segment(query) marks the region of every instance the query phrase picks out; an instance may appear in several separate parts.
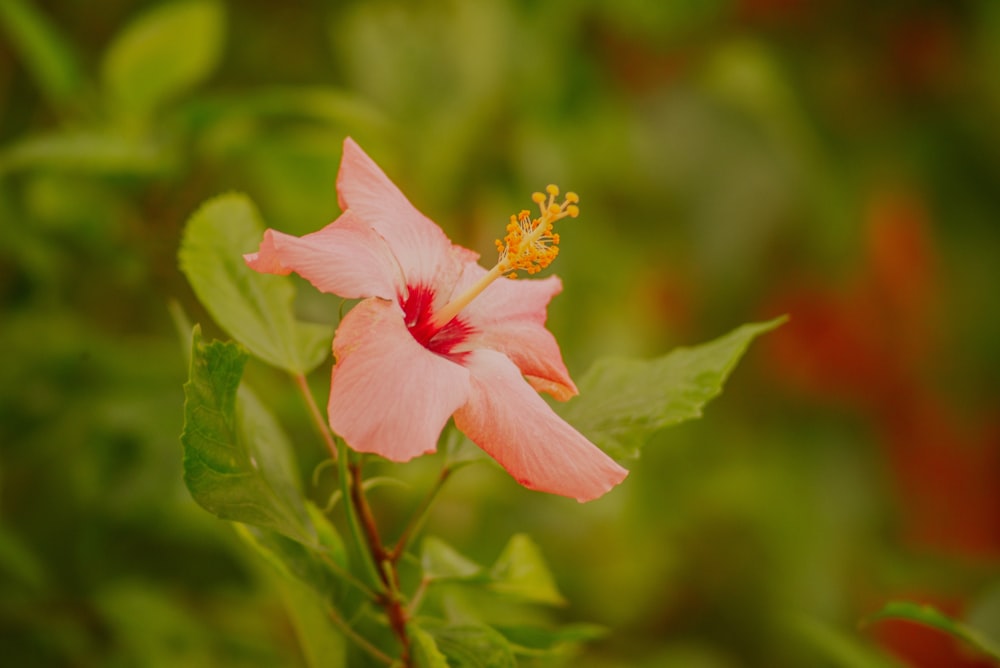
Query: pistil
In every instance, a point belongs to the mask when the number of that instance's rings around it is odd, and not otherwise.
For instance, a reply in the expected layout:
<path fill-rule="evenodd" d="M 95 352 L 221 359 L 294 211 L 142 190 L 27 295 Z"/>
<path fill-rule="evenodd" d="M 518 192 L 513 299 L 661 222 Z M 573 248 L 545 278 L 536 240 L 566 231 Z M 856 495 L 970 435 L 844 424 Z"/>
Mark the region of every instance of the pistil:
<path fill-rule="evenodd" d="M 516 279 L 516 272 L 522 270 L 529 274 L 534 274 L 548 266 L 558 254 L 559 235 L 553 232 L 553 222 L 568 217 L 576 218 L 579 214 L 578 197 L 574 192 L 567 192 L 562 203 L 555 202 L 560 190 L 554 184 L 546 187 L 546 194 L 534 192 L 532 199 L 539 206 L 540 216 L 533 219 L 529 211 L 523 210 L 516 216 L 512 215 L 506 229 L 507 233 L 503 241 L 497 240 L 498 262 L 475 283 L 433 315 L 433 326 L 443 327 L 497 279 L 503 276 Z"/>

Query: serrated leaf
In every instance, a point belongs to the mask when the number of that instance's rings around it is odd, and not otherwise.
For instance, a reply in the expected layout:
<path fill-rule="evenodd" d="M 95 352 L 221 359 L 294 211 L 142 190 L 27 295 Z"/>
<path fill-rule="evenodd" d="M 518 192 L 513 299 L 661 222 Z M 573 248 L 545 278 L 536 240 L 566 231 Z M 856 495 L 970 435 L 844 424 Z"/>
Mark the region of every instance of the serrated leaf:
<path fill-rule="evenodd" d="M 302 504 L 290 446 L 279 426 L 252 393 L 239 384 L 248 354 L 235 343 L 202 343 L 199 327 L 194 328 L 190 379 L 185 385 L 185 419 L 183 435 L 185 483 L 197 503 L 220 518 L 274 530 L 301 542 L 315 543 L 306 512 Z"/>
<path fill-rule="evenodd" d="M 209 200 L 191 216 L 186 226 L 179 254 L 180 265 L 199 299 L 221 327 L 256 356 L 269 363 L 295 374 L 306 374 L 320 364 L 329 354 L 332 332 L 330 327 L 296 321 L 293 314 L 294 287 L 289 277 L 259 274 L 246 266 L 242 254 L 258 249 L 265 229 L 252 202 L 245 195 L 229 194 Z"/>
<path fill-rule="evenodd" d="M 698 346 L 677 348 L 664 356 L 650 360 L 608 358 L 597 361 L 579 382 L 580 395 L 557 409 L 561 416 L 614 458 L 636 458 L 640 449 L 656 431 L 701 416 L 704 405 L 720 393 L 725 381 L 754 338 L 779 326 L 785 318 L 779 318 L 767 322 L 744 325 L 717 339 Z"/>
<path fill-rule="evenodd" d="M 207 78 L 215 68 L 220 56 L 224 31 L 224 14 L 220 3 L 209 0 L 182 0 L 156 6 L 142 14 L 118 34 L 105 53 L 101 71 L 102 79 L 114 109 L 127 116 L 145 117 L 166 101 Z"/>
<path fill-rule="evenodd" d="M 510 540 L 492 568 L 490 574 L 492 579 L 491 588 L 495 591 L 537 603 L 556 605 L 563 605 L 566 601 L 560 593 L 537 545 L 526 534 L 516 534 Z"/>
<path fill-rule="evenodd" d="M 413 657 L 417 668 L 450 668 L 447 659 L 437 646 L 432 635 L 416 625 L 411 625 L 408 629 L 412 643 Z"/>
<path fill-rule="evenodd" d="M 424 577 L 430 580 L 467 580 L 476 578 L 482 575 L 483 571 L 482 567 L 461 554 L 445 542 L 432 536 L 428 536 L 423 540 L 421 554 L 421 562 Z"/>
<path fill-rule="evenodd" d="M 514 668 L 517 664 L 513 650 L 504 636 L 489 626 L 470 624 L 452 625 L 440 620 L 428 619 L 419 619 L 411 626 L 425 631 L 431 635 L 437 648 L 447 659 L 447 665 L 453 668 Z"/>
<path fill-rule="evenodd" d="M 952 618 L 930 605 L 922 604 L 908 601 L 890 601 L 879 611 L 867 617 L 864 621 L 868 623 L 889 619 L 906 620 L 934 628 L 964 641 L 984 654 L 1000 662 L 1000 644 L 979 630 Z"/>

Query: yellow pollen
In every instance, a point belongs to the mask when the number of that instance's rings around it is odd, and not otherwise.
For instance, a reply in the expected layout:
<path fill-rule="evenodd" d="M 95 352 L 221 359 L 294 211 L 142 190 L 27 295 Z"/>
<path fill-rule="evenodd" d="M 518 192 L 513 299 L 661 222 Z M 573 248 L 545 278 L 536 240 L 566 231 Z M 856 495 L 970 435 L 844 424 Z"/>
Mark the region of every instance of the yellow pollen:
<path fill-rule="evenodd" d="M 515 279 L 518 271 L 524 271 L 529 274 L 535 274 L 549 265 L 559 253 L 559 235 L 553 232 L 553 222 L 566 217 L 577 217 L 579 213 L 579 197 L 573 192 L 567 193 L 562 203 L 555 202 L 559 192 L 559 187 L 550 184 L 546 189 L 547 195 L 539 192 L 533 194 L 532 199 L 539 207 L 540 216 L 533 219 L 529 211 L 523 210 L 516 216 L 511 216 L 504 239 L 495 242 L 499 255 L 497 266 L 501 274 Z"/>
<path fill-rule="evenodd" d="M 553 223 L 564 218 L 576 218 L 579 214 L 579 196 L 574 192 L 567 192 L 562 203 L 556 201 L 560 191 L 556 185 L 547 185 L 545 193 L 537 192 L 532 194 L 532 201 L 538 205 L 540 216 L 533 218 L 530 211 L 524 210 L 510 217 L 503 240 L 495 240 L 499 261 L 482 278 L 460 295 L 453 299 L 434 315 L 434 323 L 441 328 L 453 319 L 458 313 L 495 280 L 500 277 L 516 278 L 519 270 L 533 275 L 548 266 L 558 255 L 559 234 L 553 232 Z"/>

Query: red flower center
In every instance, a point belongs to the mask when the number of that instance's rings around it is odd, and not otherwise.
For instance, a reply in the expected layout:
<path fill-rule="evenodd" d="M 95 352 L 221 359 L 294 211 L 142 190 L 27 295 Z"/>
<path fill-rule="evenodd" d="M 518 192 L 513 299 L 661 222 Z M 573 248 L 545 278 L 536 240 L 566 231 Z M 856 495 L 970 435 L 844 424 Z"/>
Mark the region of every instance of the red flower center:
<path fill-rule="evenodd" d="M 433 323 L 435 291 L 426 285 L 408 286 L 409 297 L 398 299 L 404 311 L 405 323 L 414 339 L 430 351 L 460 363 L 468 351 L 453 352 L 455 348 L 467 340 L 475 330 L 458 315 L 443 326 L 438 326 Z"/>

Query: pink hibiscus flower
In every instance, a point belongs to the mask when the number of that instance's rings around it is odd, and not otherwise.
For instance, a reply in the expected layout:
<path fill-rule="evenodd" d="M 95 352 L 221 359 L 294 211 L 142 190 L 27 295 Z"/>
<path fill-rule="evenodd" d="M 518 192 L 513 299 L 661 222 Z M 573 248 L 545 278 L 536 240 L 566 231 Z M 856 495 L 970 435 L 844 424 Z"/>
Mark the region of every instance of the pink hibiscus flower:
<path fill-rule="evenodd" d="M 343 319 L 332 342 L 335 357 L 328 408 L 329 425 L 356 451 L 372 453 L 400 462 L 435 451 L 441 431 L 452 416 L 457 427 L 526 487 L 587 501 L 599 497 L 624 479 L 626 471 L 555 413 L 536 391 L 544 391 L 561 401 L 577 394 L 554 337 L 544 326 L 548 301 L 562 290 L 558 277 L 527 281 L 495 280 L 521 269 L 531 274 L 550 263 L 558 251 L 558 235 L 552 232 L 553 221 L 577 214 L 576 196 L 569 192 L 561 205 L 555 201 L 559 190 L 550 185 L 547 196 L 535 193 L 542 214 L 534 220 L 526 210 L 510 221 L 497 265 L 488 271 L 477 263 L 478 254 L 451 243 L 436 224 L 419 212 L 351 138 L 346 139 L 337 185 L 342 215 L 323 229 L 300 238 L 267 229 L 258 252 L 244 256 L 250 268 L 276 274 L 298 273 L 318 289 L 347 298 L 364 298 Z"/>

